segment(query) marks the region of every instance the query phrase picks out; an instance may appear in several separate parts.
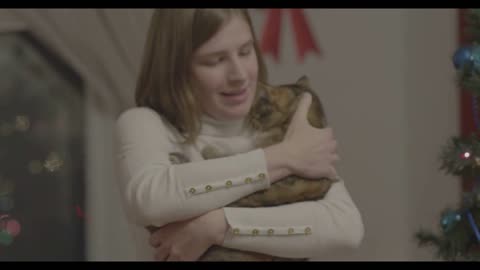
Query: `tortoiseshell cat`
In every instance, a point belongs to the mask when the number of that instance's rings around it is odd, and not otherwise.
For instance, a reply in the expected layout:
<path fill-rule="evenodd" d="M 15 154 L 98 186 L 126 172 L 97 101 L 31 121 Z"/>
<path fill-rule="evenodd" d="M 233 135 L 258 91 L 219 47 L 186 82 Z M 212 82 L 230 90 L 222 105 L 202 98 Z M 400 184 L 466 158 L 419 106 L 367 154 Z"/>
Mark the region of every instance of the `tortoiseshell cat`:
<path fill-rule="evenodd" d="M 323 128 L 327 126 L 326 116 L 319 98 L 311 88 L 307 76 L 302 76 L 296 83 L 276 86 L 262 85 L 259 89 L 259 94 L 253 105 L 250 117 L 250 124 L 257 132 L 256 144 L 257 148 L 262 148 L 282 141 L 293 115 L 297 108 L 301 93 L 310 92 L 313 100 L 308 113 L 308 120 L 311 125 L 318 128 Z M 318 179 L 306 179 L 293 175 L 280 180 L 272 184 L 269 189 L 256 192 L 227 205 L 229 207 L 261 207 L 282 205 L 296 202 L 322 199 L 328 191 L 333 182 L 339 180 L 326 178 Z M 306 260 L 304 259 L 297 259 L 281 258 L 269 255 L 246 251 L 235 250 L 217 246 L 213 246 L 198 260 L 203 261 L 273 261 Z M 212 159 L 226 156 L 213 147 L 206 147 L 202 152 L 203 159 Z M 183 163 L 189 160 L 179 153 L 172 153 L 170 156 L 173 163 Z M 156 228 L 149 228 L 151 232 Z"/>

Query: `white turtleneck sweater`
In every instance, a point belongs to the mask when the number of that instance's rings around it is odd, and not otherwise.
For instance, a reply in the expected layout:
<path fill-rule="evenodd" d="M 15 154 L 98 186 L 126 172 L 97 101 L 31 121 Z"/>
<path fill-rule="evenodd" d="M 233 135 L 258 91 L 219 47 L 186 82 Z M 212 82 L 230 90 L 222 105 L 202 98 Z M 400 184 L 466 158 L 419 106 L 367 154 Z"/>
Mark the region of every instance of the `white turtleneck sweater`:
<path fill-rule="evenodd" d="M 254 134 L 243 125 L 243 121 L 233 122 L 221 122 L 208 117 L 202 117 L 202 128 L 195 145 L 178 144 L 180 137 L 176 131 L 165 119 L 149 108 L 132 108 L 123 113 L 117 120 L 117 142 L 119 177 L 123 205 L 134 234 L 138 260 L 153 260 L 154 249 L 150 246 L 148 240 L 149 234 L 144 227 L 148 225 L 160 226 L 173 222 L 197 216 L 214 209 L 223 208 L 230 228 L 225 238 L 223 246 L 242 250 L 246 250 L 290 258 L 313 258 L 338 248 L 356 248 L 363 238 L 364 228 L 360 213 L 351 198 L 342 180 L 334 184 L 324 199 L 312 202 L 302 202 L 274 207 L 252 208 L 236 208 L 224 206 L 252 193 L 270 187 L 270 182 L 263 149 L 255 149 L 253 142 Z M 232 156 L 210 160 L 204 160 L 200 153 L 205 145 L 213 146 Z M 170 152 L 182 152 L 193 162 L 174 165 L 169 160 Z"/>

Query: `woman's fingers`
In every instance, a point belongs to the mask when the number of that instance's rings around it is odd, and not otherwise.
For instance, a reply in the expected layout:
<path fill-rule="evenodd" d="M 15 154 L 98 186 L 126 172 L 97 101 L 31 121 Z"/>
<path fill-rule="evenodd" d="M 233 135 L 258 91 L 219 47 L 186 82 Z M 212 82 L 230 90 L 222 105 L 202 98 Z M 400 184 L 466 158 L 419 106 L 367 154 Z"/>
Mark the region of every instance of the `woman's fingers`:
<path fill-rule="evenodd" d="M 169 253 L 170 247 L 164 245 L 156 248 L 155 256 L 154 257 L 156 261 L 165 261 L 169 255 Z"/>
<path fill-rule="evenodd" d="M 304 122 L 308 123 L 307 117 L 310 106 L 312 101 L 312 97 L 310 93 L 306 92 L 301 96 L 296 112 L 295 110 L 295 112 L 292 118 L 292 122 L 295 123 Z"/>

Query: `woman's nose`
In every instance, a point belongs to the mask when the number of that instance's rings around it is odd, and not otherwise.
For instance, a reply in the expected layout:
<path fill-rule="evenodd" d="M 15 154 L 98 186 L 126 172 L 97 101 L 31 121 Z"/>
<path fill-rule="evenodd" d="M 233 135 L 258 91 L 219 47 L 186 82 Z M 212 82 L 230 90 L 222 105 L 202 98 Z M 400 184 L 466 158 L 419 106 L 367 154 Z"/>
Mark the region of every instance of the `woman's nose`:
<path fill-rule="evenodd" d="M 229 81 L 234 82 L 241 82 L 245 81 L 247 77 L 247 73 L 245 65 L 244 65 L 240 59 L 233 59 L 231 63 L 229 71 L 228 76 Z"/>

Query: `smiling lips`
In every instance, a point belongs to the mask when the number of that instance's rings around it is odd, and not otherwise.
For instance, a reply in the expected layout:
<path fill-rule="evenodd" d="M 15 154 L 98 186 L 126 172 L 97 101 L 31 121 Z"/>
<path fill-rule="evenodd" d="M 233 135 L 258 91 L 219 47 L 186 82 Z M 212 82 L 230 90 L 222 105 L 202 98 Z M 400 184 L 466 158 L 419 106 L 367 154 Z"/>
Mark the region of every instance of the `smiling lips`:
<path fill-rule="evenodd" d="M 243 89 L 231 92 L 222 92 L 221 95 L 227 102 L 228 104 L 233 105 L 237 105 L 242 103 L 245 102 L 248 96 L 248 94 L 247 87 L 243 88 Z"/>

